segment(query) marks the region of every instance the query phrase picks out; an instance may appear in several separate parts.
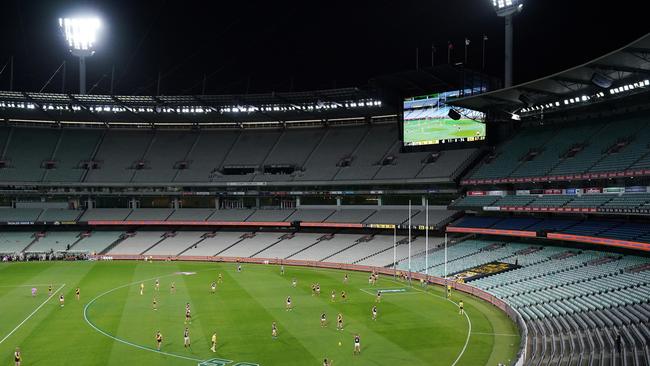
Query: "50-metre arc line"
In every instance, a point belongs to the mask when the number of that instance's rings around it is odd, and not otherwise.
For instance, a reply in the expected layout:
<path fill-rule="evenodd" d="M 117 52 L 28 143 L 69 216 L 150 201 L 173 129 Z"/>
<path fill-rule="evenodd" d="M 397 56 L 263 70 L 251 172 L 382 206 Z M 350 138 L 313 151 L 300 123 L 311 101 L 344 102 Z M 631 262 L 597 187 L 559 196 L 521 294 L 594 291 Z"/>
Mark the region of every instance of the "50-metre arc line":
<path fill-rule="evenodd" d="M 83 313 L 84 319 L 88 325 L 98 332 L 116 341 L 139 349 L 185 360 L 197 362 L 203 361 L 203 359 L 195 358 L 157 350 L 153 348 L 137 344 L 117 337 L 97 327 L 88 317 L 88 309 L 95 301 L 104 296 L 120 289 L 138 284 L 138 283 L 151 281 L 157 278 L 168 277 L 176 274 L 171 274 L 133 282 L 122 285 L 106 291 L 96 296 L 92 299 L 84 306 Z"/>

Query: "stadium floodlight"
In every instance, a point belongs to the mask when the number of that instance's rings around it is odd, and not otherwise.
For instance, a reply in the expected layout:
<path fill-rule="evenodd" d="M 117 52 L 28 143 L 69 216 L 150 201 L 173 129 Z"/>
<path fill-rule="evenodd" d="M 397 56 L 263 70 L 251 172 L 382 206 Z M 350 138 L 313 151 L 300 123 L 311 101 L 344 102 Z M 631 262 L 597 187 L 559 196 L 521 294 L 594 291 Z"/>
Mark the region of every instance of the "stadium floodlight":
<path fill-rule="evenodd" d="M 523 0 L 492 0 L 493 6 L 498 16 L 505 18 L 505 63 L 504 82 L 506 88 L 512 86 L 513 43 L 513 16 L 523 9 Z"/>
<path fill-rule="evenodd" d="M 86 94 L 86 69 L 85 58 L 92 56 L 95 52 L 95 45 L 97 38 L 97 34 L 101 26 L 101 21 L 95 17 L 87 17 L 83 18 L 59 18 L 59 25 L 67 41 L 70 52 L 75 56 L 79 58 L 79 68 L 80 94 Z"/>

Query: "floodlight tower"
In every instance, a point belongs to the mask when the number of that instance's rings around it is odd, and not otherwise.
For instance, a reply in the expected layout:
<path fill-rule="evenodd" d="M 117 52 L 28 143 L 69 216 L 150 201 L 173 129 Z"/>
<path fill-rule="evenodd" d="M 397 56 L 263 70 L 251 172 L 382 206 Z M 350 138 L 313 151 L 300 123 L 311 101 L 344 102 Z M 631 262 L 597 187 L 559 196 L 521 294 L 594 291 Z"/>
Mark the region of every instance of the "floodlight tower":
<path fill-rule="evenodd" d="M 505 20 L 505 66 L 504 79 L 505 87 L 509 87 L 512 86 L 513 43 L 513 17 L 523 9 L 523 0 L 492 0 L 493 5 L 496 12 L 499 17 L 503 17 Z"/>
<path fill-rule="evenodd" d="M 79 90 L 80 94 L 86 94 L 86 66 L 85 59 L 93 55 L 95 52 L 94 48 L 98 31 L 101 26 L 100 19 L 93 17 L 86 18 L 59 18 L 59 25 L 64 34 L 66 40 L 70 51 L 73 55 L 79 58 L 79 78 L 80 86 Z"/>

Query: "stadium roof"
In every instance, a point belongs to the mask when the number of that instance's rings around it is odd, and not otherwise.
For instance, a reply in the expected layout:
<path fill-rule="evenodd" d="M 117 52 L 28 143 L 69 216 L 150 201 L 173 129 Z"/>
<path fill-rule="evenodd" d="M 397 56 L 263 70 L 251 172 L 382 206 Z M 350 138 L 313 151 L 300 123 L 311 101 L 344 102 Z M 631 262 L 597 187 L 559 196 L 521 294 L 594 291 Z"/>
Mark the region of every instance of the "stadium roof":
<path fill-rule="evenodd" d="M 502 112 L 519 114 L 523 117 L 552 112 L 606 101 L 616 98 L 650 90 L 647 81 L 650 77 L 650 32 L 639 39 L 617 50 L 584 64 L 546 77 L 507 88 L 468 97 L 459 98 L 449 103 L 458 107 L 473 109 L 486 112 Z M 612 84 L 606 88 L 597 86 L 593 81 L 595 76 Z"/>
<path fill-rule="evenodd" d="M 251 122 L 318 121 L 352 117 L 368 117 L 394 113 L 389 107 L 384 104 L 371 92 L 356 88 L 346 88 L 303 92 L 233 95 L 196 95 L 166 96 L 66 94 L 0 91 L 0 118 L 10 121 L 14 120 L 22 122 L 36 121 L 105 123 L 148 124 L 154 126 L 158 124 L 243 124 Z"/>

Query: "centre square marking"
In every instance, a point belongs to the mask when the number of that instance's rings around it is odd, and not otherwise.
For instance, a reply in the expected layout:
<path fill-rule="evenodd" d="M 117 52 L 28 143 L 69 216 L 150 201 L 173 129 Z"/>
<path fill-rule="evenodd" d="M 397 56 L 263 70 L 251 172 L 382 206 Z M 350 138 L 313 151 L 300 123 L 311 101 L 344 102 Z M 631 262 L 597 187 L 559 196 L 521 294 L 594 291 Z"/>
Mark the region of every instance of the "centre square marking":
<path fill-rule="evenodd" d="M 225 366 L 230 364 L 234 362 L 235 361 L 230 360 L 217 358 L 213 358 L 199 363 L 198 366 Z M 246 362 L 238 362 L 232 365 L 233 366 L 260 366 L 260 365 L 256 363 Z"/>

